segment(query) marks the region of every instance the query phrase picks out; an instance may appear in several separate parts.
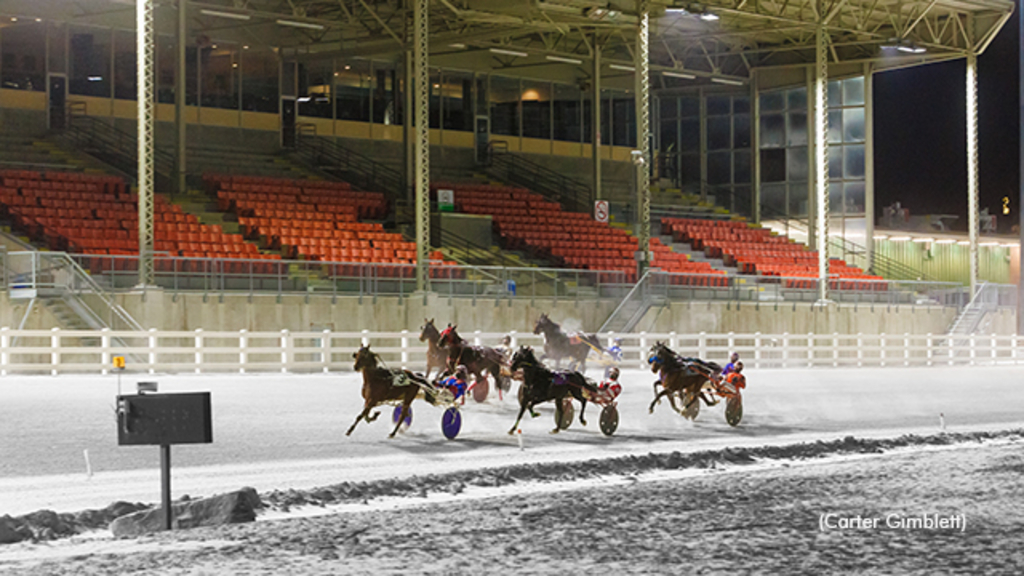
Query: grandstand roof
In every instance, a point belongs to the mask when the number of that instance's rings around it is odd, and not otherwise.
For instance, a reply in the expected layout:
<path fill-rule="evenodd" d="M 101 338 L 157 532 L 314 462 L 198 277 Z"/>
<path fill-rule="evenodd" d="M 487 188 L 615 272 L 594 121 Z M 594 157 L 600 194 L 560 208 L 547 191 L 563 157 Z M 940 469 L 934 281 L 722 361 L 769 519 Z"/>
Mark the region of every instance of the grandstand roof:
<path fill-rule="evenodd" d="M 749 81 L 753 69 L 774 70 L 813 63 L 819 6 L 823 7 L 830 40 L 830 75 L 860 73 L 860 63 L 873 61 L 879 70 L 963 57 L 969 52 L 981 53 L 1013 12 L 1014 4 L 1007 0 L 717 0 L 696 3 L 680 0 L 652 0 L 651 71 L 683 71 L 697 78 L 653 77 L 655 88 L 685 87 L 706 82 L 713 78 Z M 636 2 L 628 0 L 430 0 L 430 44 L 432 63 L 474 70 L 494 70 L 547 79 L 588 74 L 577 64 L 549 60 L 548 55 L 585 62 L 593 57 L 596 34 L 605 64 L 631 65 L 635 38 Z M 215 40 L 270 46 L 289 59 L 309 60 L 356 57 L 393 57 L 405 51 L 405 30 L 411 14 L 403 0 L 207 0 L 191 3 L 190 27 Z M 134 0 L 5 0 L 1 15 L 134 28 Z M 161 33 L 173 34 L 175 2 L 160 0 L 157 26 Z M 917 53 L 882 48 L 899 45 L 925 50 Z M 699 16 L 706 12 L 720 17 L 710 22 Z M 494 48 L 528 55 L 496 54 Z"/>

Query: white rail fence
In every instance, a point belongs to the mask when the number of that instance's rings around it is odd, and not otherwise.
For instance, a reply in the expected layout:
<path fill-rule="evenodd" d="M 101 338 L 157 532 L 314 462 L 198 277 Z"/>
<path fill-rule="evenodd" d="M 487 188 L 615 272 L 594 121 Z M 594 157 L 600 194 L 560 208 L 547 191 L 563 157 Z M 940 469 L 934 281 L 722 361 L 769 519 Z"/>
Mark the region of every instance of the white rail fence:
<path fill-rule="evenodd" d="M 328 331 L 282 332 L 120 331 L 14 330 L 0 327 L 0 375 L 33 374 L 106 374 L 113 371 L 112 360 L 117 356 L 126 357 L 126 373 L 172 373 L 343 372 L 352 370 L 353 354 L 361 344 L 369 344 L 389 366 L 424 370 L 426 345 L 415 332 L 334 332 Z M 840 334 L 751 334 L 603 333 L 599 335 L 609 346 L 615 338 L 622 338 L 623 367 L 646 367 L 649 347 L 660 340 L 685 356 L 695 356 L 724 363 L 732 350 L 738 352 L 748 369 L 764 369 L 822 367 L 884 367 L 1007 364 L 1024 363 L 1024 354 L 1018 353 L 1024 337 L 1009 335 L 974 335 L 955 342 L 944 335 Z M 470 332 L 461 335 L 473 344 L 497 345 L 505 333 Z M 512 332 L 513 344 L 542 347 L 544 341 L 537 335 Z M 609 363 L 608 357 L 591 353 L 590 366 Z"/>

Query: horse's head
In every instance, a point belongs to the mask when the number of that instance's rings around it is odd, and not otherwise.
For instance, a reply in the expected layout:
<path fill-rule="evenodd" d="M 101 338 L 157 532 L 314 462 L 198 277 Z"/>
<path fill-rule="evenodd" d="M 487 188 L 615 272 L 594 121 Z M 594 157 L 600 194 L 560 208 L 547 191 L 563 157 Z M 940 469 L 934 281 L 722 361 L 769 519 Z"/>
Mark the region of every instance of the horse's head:
<path fill-rule="evenodd" d="M 425 323 L 421 328 L 421 333 L 419 339 L 421 342 L 426 341 L 436 342 L 440 335 L 434 324 L 434 319 L 425 319 Z"/>
<path fill-rule="evenodd" d="M 532 349 L 530 347 L 523 345 L 514 354 L 512 358 L 509 370 L 513 373 L 522 368 L 528 366 L 534 366 L 538 364 L 537 360 Z"/>
<path fill-rule="evenodd" d="M 378 362 L 378 358 L 376 354 L 371 351 L 369 345 L 363 345 L 357 352 L 353 353 L 354 363 L 353 370 L 358 371 L 365 369 L 377 367 Z"/>
<path fill-rule="evenodd" d="M 540 334 L 548 329 L 552 324 L 552 322 L 546 313 L 542 313 L 536 322 L 533 332 L 535 334 Z"/>
<path fill-rule="evenodd" d="M 453 344 L 461 343 L 461 339 L 457 333 L 456 330 L 457 325 L 453 325 L 449 324 L 444 330 L 440 332 L 438 340 L 438 346 L 443 347 L 447 347 Z"/>
<path fill-rule="evenodd" d="M 668 350 L 666 346 L 661 342 L 657 342 L 650 348 L 647 360 L 651 367 L 652 372 L 659 373 L 664 365 Z"/>

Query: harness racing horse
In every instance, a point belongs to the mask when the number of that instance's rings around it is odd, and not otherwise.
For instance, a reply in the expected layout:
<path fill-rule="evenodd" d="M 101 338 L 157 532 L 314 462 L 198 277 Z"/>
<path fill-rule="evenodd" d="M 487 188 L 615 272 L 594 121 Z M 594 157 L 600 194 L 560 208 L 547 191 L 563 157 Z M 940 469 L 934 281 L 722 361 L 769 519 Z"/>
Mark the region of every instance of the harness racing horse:
<path fill-rule="evenodd" d="M 481 382 L 486 383 L 486 375 L 488 371 L 493 377 L 501 399 L 503 389 L 508 389 L 508 384 L 501 374 L 504 356 L 499 350 L 484 346 L 471 346 L 459 336 L 456 330 L 456 326 L 450 325 L 439 335 L 438 345 L 447 350 L 447 360 L 446 371 L 453 374 L 459 365 L 464 365 L 469 373 L 474 375 L 478 387 Z M 485 400 L 486 394 L 478 400 Z"/>
<path fill-rule="evenodd" d="M 604 350 L 596 335 L 577 334 L 579 342 L 573 342 L 569 335 L 563 332 L 560 325 L 551 320 L 545 312 L 536 321 L 533 334 L 543 334 L 545 342 L 544 347 L 544 352 L 540 360 L 551 359 L 555 362 L 555 368 L 559 367 L 561 359 L 565 357 L 572 358 L 568 369 L 586 372 L 586 359 L 590 351 L 594 350 L 600 354 Z"/>
<path fill-rule="evenodd" d="M 410 411 L 410 405 L 422 388 L 426 400 L 432 404 L 436 404 L 436 396 L 431 393 L 432 387 L 423 375 L 400 369 L 389 369 L 381 366 L 378 355 L 370 351 L 369 346 L 362 346 L 354 355 L 354 370 L 362 371 L 363 381 L 362 395 L 364 399 L 364 408 L 347 432 L 346 437 L 351 434 L 360 420 L 365 419 L 368 423 L 373 421 L 380 415 L 379 410 L 369 415 L 370 410 L 386 401 L 401 401 L 402 411 L 389 438 L 393 438 Z"/>
<path fill-rule="evenodd" d="M 651 347 L 649 361 L 653 373 L 660 374 L 660 379 L 654 383 L 655 397 L 649 408 L 649 413 L 653 413 L 655 405 L 659 403 L 662 396 L 667 396 L 672 408 L 685 416 L 691 405 L 699 399 L 703 400 L 706 405 L 711 406 L 718 402 L 707 399 L 702 390 L 705 382 L 714 382 L 715 374 L 722 369 L 714 363 L 681 357 L 661 341 Z M 681 412 L 675 405 L 674 395 L 679 395 L 685 404 Z M 663 389 L 658 391 L 659 384 Z"/>
<path fill-rule="evenodd" d="M 584 416 L 587 400 L 598 392 L 597 387 L 577 371 L 553 371 L 545 367 L 536 357 L 531 347 L 522 346 L 513 356 L 510 368 L 514 374 L 518 369 L 523 369 L 523 381 L 520 397 L 520 410 L 514 424 L 508 433 L 513 435 L 517 428 L 525 411 L 529 408 L 531 415 L 535 415 L 533 409 L 536 404 L 554 400 L 557 407 L 570 395 L 581 403 L 580 421 L 585 427 L 586 421 Z M 557 433 L 561 429 L 557 425 L 551 433 Z"/>
<path fill-rule="evenodd" d="M 422 342 L 426 341 L 428 343 L 426 376 L 428 379 L 434 368 L 438 369 L 439 373 L 443 372 L 448 354 L 447 351 L 439 346 L 440 333 L 435 326 L 433 319 L 425 319 L 425 323 L 421 328 L 421 333 L 419 339 Z"/>

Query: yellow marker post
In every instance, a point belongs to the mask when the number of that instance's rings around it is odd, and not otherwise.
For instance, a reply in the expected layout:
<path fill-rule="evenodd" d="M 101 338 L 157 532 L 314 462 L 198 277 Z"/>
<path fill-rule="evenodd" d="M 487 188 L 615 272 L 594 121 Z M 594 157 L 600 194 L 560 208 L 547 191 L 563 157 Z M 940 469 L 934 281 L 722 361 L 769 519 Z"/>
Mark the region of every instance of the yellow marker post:
<path fill-rule="evenodd" d="M 121 391 L 121 373 L 125 370 L 126 364 L 124 356 L 113 356 L 112 361 L 113 367 L 117 370 L 118 380 L 118 394 L 120 397 Z"/>

